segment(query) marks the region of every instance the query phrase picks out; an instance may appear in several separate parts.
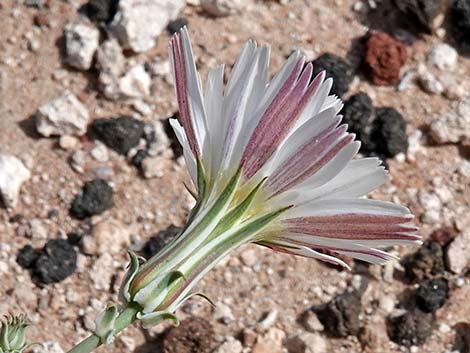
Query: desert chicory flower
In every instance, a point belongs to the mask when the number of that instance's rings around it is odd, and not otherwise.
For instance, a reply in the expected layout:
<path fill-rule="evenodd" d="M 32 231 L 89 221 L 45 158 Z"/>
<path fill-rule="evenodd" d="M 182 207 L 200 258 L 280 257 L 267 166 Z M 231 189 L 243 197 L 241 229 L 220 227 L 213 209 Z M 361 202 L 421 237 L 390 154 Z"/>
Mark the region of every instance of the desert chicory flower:
<path fill-rule="evenodd" d="M 361 198 L 385 182 L 388 175 L 377 158 L 353 159 L 360 145 L 341 123 L 342 101 L 329 93 L 333 82 L 322 73 L 313 78 L 311 66 L 298 51 L 294 52 L 272 80 L 268 80 L 269 48 L 250 41 L 244 46 L 224 88 L 224 65 L 210 70 L 204 94 L 194 61 L 187 30 L 183 29 L 172 38 L 170 47 L 176 92 L 181 118 L 170 121 L 182 146 L 187 166 L 195 188 L 196 204 L 184 229 L 178 237 L 158 254 L 141 265 L 136 255 L 131 255 L 131 264 L 121 290 L 122 298 L 129 303 L 138 303 L 142 309 L 136 316 L 149 326 L 170 317 L 177 322 L 174 312 L 186 299 L 195 294 L 190 292 L 201 277 L 231 251 L 245 243 L 256 243 L 281 252 L 315 258 L 348 267 L 339 257 L 345 255 L 372 263 L 381 264 L 395 257 L 379 249 L 385 246 L 418 243 L 417 228 L 409 224 L 413 217 L 407 208 L 387 202 Z"/>

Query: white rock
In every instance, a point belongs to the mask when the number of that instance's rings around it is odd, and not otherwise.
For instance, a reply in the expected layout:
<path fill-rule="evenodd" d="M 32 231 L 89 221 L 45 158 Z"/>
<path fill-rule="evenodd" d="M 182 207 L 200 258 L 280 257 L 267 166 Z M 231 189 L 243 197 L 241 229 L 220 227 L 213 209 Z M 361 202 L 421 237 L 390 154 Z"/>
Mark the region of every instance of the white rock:
<path fill-rule="evenodd" d="M 98 49 L 97 54 L 96 67 L 100 72 L 98 77 L 100 89 L 106 98 L 111 99 L 117 99 L 120 97 L 119 86 L 119 78 L 124 71 L 125 59 L 118 41 L 114 38 L 110 38 L 101 44 L 101 45 Z"/>
<path fill-rule="evenodd" d="M 441 43 L 434 47 L 431 51 L 428 56 L 428 62 L 433 65 L 442 70 L 452 70 L 456 68 L 458 58 L 458 54 L 456 50 L 451 46 L 445 43 Z"/>
<path fill-rule="evenodd" d="M 61 347 L 58 342 L 52 341 L 48 341 L 37 345 L 32 346 L 34 347 L 32 351 L 34 353 L 64 353 L 64 351 Z"/>
<path fill-rule="evenodd" d="M 450 326 L 444 323 L 441 323 L 439 326 L 439 331 L 442 333 L 446 334 L 451 332 L 451 330 Z"/>
<path fill-rule="evenodd" d="M 36 123 L 37 131 L 42 135 L 48 137 L 52 135 L 84 135 L 86 132 L 87 126 L 89 119 L 89 114 L 85 106 L 69 91 L 65 91 L 62 95 L 40 107 L 36 115 Z"/>
<path fill-rule="evenodd" d="M 431 224 L 435 225 L 439 223 L 440 221 L 440 212 L 437 210 L 432 209 L 424 212 L 421 218 L 421 221 L 426 224 Z"/>
<path fill-rule="evenodd" d="M 443 185 L 438 187 L 436 186 L 434 190 L 436 194 L 444 204 L 445 204 L 449 202 L 453 199 L 453 195 L 451 191 L 446 185 Z"/>
<path fill-rule="evenodd" d="M 418 71 L 418 78 L 422 88 L 427 92 L 429 93 L 436 94 L 440 94 L 444 91 L 444 87 L 429 70 L 424 65 L 420 65 Z"/>
<path fill-rule="evenodd" d="M 249 248 L 241 252 L 240 257 L 241 260 L 245 266 L 251 267 L 255 265 L 258 260 L 257 258 L 255 249 Z"/>
<path fill-rule="evenodd" d="M 215 307 L 214 314 L 214 318 L 219 321 L 223 322 L 224 324 L 228 324 L 232 322 L 234 319 L 233 313 L 232 312 L 230 306 L 227 305 L 221 302 L 217 302 Z"/>
<path fill-rule="evenodd" d="M 85 23 L 70 23 L 65 26 L 65 44 L 66 62 L 73 67 L 82 70 L 88 70 L 91 66 L 93 59 L 93 57 L 99 45 L 99 30 L 93 25 Z"/>
<path fill-rule="evenodd" d="M 444 93 L 443 91 L 444 96 L 450 100 L 458 100 L 462 99 L 465 95 L 466 91 L 463 85 L 456 82 L 454 84 L 450 84 L 445 86 L 444 89 Z"/>
<path fill-rule="evenodd" d="M 0 274 L 8 273 L 9 271 L 9 267 L 8 263 L 4 261 L 0 261 Z"/>
<path fill-rule="evenodd" d="M 231 15 L 239 11 L 245 4 L 247 0 L 201 0 L 201 5 L 204 10 L 211 15 L 218 17 Z"/>
<path fill-rule="evenodd" d="M 300 334 L 290 338 L 286 342 L 286 347 L 289 353 L 327 353 L 327 344 L 325 340 L 321 335 L 317 333 L 304 332 Z"/>
<path fill-rule="evenodd" d="M 111 281 L 114 274 L 113 263 L 113 256 L 106 252 L 100 256 L 95 262 L 92 267 L 90 273 L 90 278 L 94 285 L 95 289 L 108 291 L 111 285 Z"/>
<path fill-rule="evenodd" d="M 232 337 L 228 337 L 226 341 L 220 346 L 216 349 L 214 353 L 241 353 L 243 349 L 243 347 L 240 341 Z"/>
<path fill-rule="evenodd" d="M 146 52 L 154 46 L 156 37 L 165 29 L 170 20 L 176 18 L 178 14 L 185 6 L 185 0 L 120 0 L 118 10 L 111 25 L 111 29 L 124 47 L 132 50 L 135 52 Z"/>
<path fill-rule="evenodd" d="M 379 300 L 379 306 L 382 311 L 387 314 L 390 314 L 394 309 L 395 305 L 395 301 L 393 297 L 389 296 L 381 296 Z"/>
<path fill-rule="evenodd" d="M 278 310 L 274 308 L 266 314 L 266 316 L 258 323 L 256 328 L 257 330 L 262 332 L 267 330 L 273 326 L 277 320 L 279 314 Z"/>
<path fill-rule="evenodd" d="M 125 59 L 118 41 L 113 38 L 109 38 L 100 45 L 97 52 L 97 59 L 96 63 L 97 69 L 101 72 L 109 73 L 117 77 L 123 73 L 125 63 Z"/>
<path fill-rule="evenodd" d="M 100 143 L 96 143 L 98 144 L 90 151 L 90 155 L 96 160 L 100 162 L 106 162 L 109 158 L 109 153 L 107 148 L 104 144 Z"/>
<path fill-rule="evenodd" d="M 434 118 L 430 125 L 430 134 L 436 143 L 440 144 L 451 143 L 461 143 L 464 145 L 470 145 L 470 95 L 467 98 L 455 104 L 453 111 L 445 113 Z"/>
<path fill-rule="evenodd" d="M 131 105 L 134 110 L 144 116 L 150 115 L 152 113 L 152 109 L 150 105 L 143 101 L 138 99 L 131 101 Z"/>
<path fill-rule="evenodd" d="M 432 193 L 428 193 L 424 191 L 420 193 L 420 197 L 419 197 L 421 205 L 422 205 L 425 210 L 439 210 L 441 207 L 441 202 L 439 198 L 436 194 Z"/>
<path fill-rule="evenodd" d="M 470 177 L 470 161 L 466 160 L 462 160 L 457 166 L 457 169 L 458 173 L 464 177 Z"/>
<path fill-rule="evenodd" d="M 415 79 L 417 75 L 417 69 L 413 69 L 406 72 L 405 73 L 402 77 L 397 87 L 398 91 L 404 91 L 412 87 L 413 86 L 413 82 Z"/>
<path fill-rule="evenodd" d="M 160 120 L 154 120 L 152 123 L 153 129 L 155 133 L 155 143 L 152 143 L 148 151 L 150 156 L 164 155 L 170 157 L 174 156 L 170 147 L 170 140 L 166 134 L 164 126 Z M 143 128 L 147 130 L 147 126 Z"/>
<path fill-rule="evenodd" d="M 171 68 L 171 64 L 169 60 L 163 60 L 160 58 L 154 62 L 150 65 L 150 69 L 153 75 L 163 78 L 167 83 L 171 84 L 172 82 Z"/>
<path fill-rule="evenodd" d="M 418 129 L 417 129 L 408 135 L 408 144 L 409 146 L 407 152 L 407 158 L 411 160 L 414 160 L 415 155 L 422 149 L 423 135 L 422 131 Z"/>
<path fill-rule="evenodd" d="M 446 261 L 448 266 L 451 271 L 457 274 L 460 274 L 470 266 L 470 231 L 467 230 L 467 232 L 460 235 L 455 238 L 448 247 L 446 254 Z"/>
<path fill-rule="evenodd" d="M 31 177 L 30 171 L 26 168 L 21 160 L 12 155 L 4 154 L 0 154 L 0 195 L 6 207 L 14 208 L 17 204 L 20 191 L 22 184 Z"/>
<path fill-rule="evenodd" d="M 34 239 L 47 239 L 48 234 L 47 230 L 42 222 L 38 219 L 34 218 L 29 221 L 29 224 L 31 233 L 31 237 Z"/>
<path fill-rule="evenodd" d="M 59 145 L 62 149 L 67 150 L 73 150 L 75 149 L 80 145 L 80 141 L 76 137 L 68 135 L 64 135 L 60 137 L 59 141 Z"/>
<path fill-rule="evenodd" d="M 71 167 L 78 173 L 83 173 L 87 160 L 87 153 L 81 150 L 76 150 L 72 155 L 70 161 Z"/>
<path fill-rule="evenodd" d="M 132 98 L 140 98 L 149 95 L 150 93 L 151 77 L 146 71 L 143 65 L 137 65 L 130 69 L 119 81 L 119 87 L 122 94 L 127 97 Z"/>

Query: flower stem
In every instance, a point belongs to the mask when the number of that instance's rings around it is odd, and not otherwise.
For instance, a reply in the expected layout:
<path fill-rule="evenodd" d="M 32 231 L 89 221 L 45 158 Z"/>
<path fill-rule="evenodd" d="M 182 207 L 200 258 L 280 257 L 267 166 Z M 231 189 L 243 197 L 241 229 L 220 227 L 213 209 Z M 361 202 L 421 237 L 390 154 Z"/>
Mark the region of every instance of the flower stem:
<path fill-rule="evenodd" d="M 116 319 L 115 326 L 115 334 L 121 331 L 131 324 L 136 320 L 136 315 L 142 308 L 136 303 L 129 303 L 122 311 Z M 82 341 L 70 350 L 68 353 L 88 353 L 99 347 L 102 343 L 99 337 L 93 334 Z"/>

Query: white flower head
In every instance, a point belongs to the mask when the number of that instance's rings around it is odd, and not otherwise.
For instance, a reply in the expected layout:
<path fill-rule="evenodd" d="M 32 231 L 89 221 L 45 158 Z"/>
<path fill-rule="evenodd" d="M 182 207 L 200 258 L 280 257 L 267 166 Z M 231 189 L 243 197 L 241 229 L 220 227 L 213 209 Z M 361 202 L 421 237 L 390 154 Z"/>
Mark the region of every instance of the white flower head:
<path fill-rule="evenodd" d="M 170 121 L 183 148 L 184 157 L 195 188 L 197 201 L 181 234 L 157 255 L 141 265 L 134 254 L 121 293 L 125 301 L 138 303 L 143 309 L 137 317 L 149 325 L 170 317 L 177 322 L 173 314 L 182 303 L 195 294 L 190 291 L 202 276 L 231 251 L 245 243 L 255 243 L 280 252 L 314 258 L 348 267 L 340 258 L 344 255 L 380 265 L 395 257 L 380 249 L 388 246 L 417 243 L 421 238 L 415 234 L 417 228 L 409 223 L 413 217 L 407 208 L 388 202 L 371 200 L 363 197 L 387 180 L 387 173 L 377 158 L 353 159 L 361 145 L 340 121 L 341 100 L 330 94 L 332 79 L 325 79 L 325 72 L 313 77 L 312 63 L 305 64 L 305 58 L 297 51 L 292 54 L 277 74 L 268 80 L 269 48 L 250 41 L 245 44 L 225 86 L 223 64 L 209 71 L 204 94 L 195 63 L 187 31 L 185 27 L 171 39 L 170 49 L 176 93 L 180 111 L 179 118 Z"/>
<path fill-rule="evenodd" d="M 183 147 L 186 161 L 195 187 L 205 185 L 204 195 L 198 194 L 202 204 L 207 205 L 221 193 L 226 182 L 240 169 L 241 175 L 232 205 L 258 183 L 263 183 L 253 203 L 240 220 L 245 222 L 266 212 L 288 208 L 272 222 L 248 239 L 280 251 L 324 260 L 346 266 L 336 255 L 344 255 L 374 263 L 382 263 L 394 257 L 378 248 L 399 244 L 416 243 L 420 238 L 415 234 L 417 227 L 408 224 L 413 217 L 407 208 L 392 203 L 361 198 L 387 181 L 387 173 L 378 158 L 353 159 L 360 147 L 360 142 L 354 140 L 355 135 L 347 132 L 347 125 L 341 125 L 341 99 L 329 94 L 333 79 L 326 79 L 323 72 L 313 78 L 311 63 L 305 64 L 305 59 L 298 51 L 294 52 L 272 80 L 268 80 L 269 48 L 250 41 L 244 47 L 224 88 L 224 66 L 210 70 L 204 95 L 195 65 L 187 31 L 183 29 L 173 37 L 170 47 L 177 96 L 180 109 L 180 119 L 171 122 Z M 204 173 L 197 173 L 199 163 Z"/>

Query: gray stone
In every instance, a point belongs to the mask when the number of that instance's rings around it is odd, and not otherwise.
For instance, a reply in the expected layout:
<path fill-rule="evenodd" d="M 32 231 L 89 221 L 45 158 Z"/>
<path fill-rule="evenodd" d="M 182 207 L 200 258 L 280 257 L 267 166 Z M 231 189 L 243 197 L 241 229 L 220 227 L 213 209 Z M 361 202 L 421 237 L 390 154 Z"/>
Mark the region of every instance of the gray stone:
<path fill-rule="evenodd" d="M 470 267 L 470 231 L 467 230 L 466 232 L 456 237 L 450 244 L 447 249 L 446 254 L 446 259 L 447 267 L 453 272 L 457 274 L 461 274 Z"/>
<path fill-rule="evenodd" d="M 37 131 L 42 135 L 48 137 L 54 135 L 84 135 L 86 132 L 87 126 L 89 119 L 89 114 L 85 106 L 69 91 L 65 91 L 63 94 L 40 107 L 36 115 L 36 123 Z"/>
<path fill-rule="evenodd" d="M 441 43 L 434 47 L 431 51 L 428 56 L 428 62 L 433 65 L 442 70 L 452 70 L 456 68 L 458 57 L 458 52 L 451 46 L 445 43 Z"/>
<path fill-rule="evenodd" d="M 109 291 L 111 286 L 111 281 L 114 274 L 113 265 L 113 257 L 108 253 L 104 253 L 96 260 L 91 269 L 90 274 L 90 278 L 95 288 L 95 289 Z"/>
<path fill-rule="evenodd" d="M 224 324 L 228 324 L 232 322 L 234 319 L 234 317 L 230 307 L 224 303 L 218 302 L 216 305 L 214 313 L 214 318 L 219 321 L 223 322 Z"/>
<path fill-rule="evenodd" d="M 90 69 L 94 56 L 99 44 L 99 31 L 95 26 L 85 23 L 70 23 L 65 26 L 65 44 L 66 62 L 71 66 L 80 70 L 86 70 Z"/>
<path fill-rule="evenodd" d="M 6 207 L 14 208 L 17 204 L 20 191 L 22 184 L 30 178 L 31 174 L 20 159 L 12 155 L 4 154 L 0 154 L 0 195 Z"/>
<path fill-rule="evenodd" d="M 129 98 L 139 98 L 150 95 L 151 77 L 146 71 L 143 65 L 138 65 L 131 68 L 119 81 L 119 88 L 122 95 Z"/>
<path fill-rule="evenodd" d="M 425 92 L 433 94 L 440 94 L 444 91 L 444 87 L 443 86 L 437 79 L 427 68 L 425 65 L 420 65 L 418 69 L 418 79 L 421 86 Z"/>
<path fill-rule="evenodd" d="M 100 45 L 97 52 L 97 58 L 96 65 L 97 69 L 101 72 L 105 72 L 117 77 L 123 73 L 125 63 L 125 59 L 118 41 L 113 38 L 109 38 Z"/>
<path fill-rule="evenodd" d="M 226 16 L 236 13 L 241 10 L 241 9 L 245 4 L 247 0 L 201 0 L 201 5 L 204 10 L 208 13 L 213 16 L 219 17 Z"/>
<path fill-rule="evenodd" d="M 453 110 L 438 116 L 434 118 L 430 125 L 430 134 L 434 141 L 439 144 L 452 143 L 460 143 L 464 145 L 470 145 L 470 96 L 468 96 L 460 102 L 455 102 L 453 105 Z"/>
<path fill-rule="evenodd" d="M 135 52 L 146 52 L 154 46 L 156 38 L 166 27 L 170 20 L 176 18 L 178 14 L 185 6 L 185 0 L 120 0 L 118 10 L 111 24 L 111 29 L 124 47 L 132 50 Z"/>
<path fill-rule="evenodd" d="M 119 77 L 123 74 L 125 63 L 125 59 L 118 41 L 114 38 L 110 38 L 101 44 L 97 52 L 96 68 L 100 71 L 98 79 L 101 91 L 107 99 L 118 99 L 120 96 L 119 87 Z"/>

